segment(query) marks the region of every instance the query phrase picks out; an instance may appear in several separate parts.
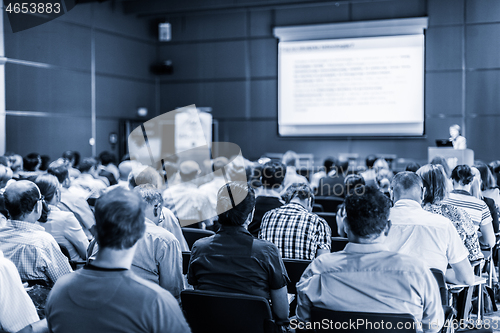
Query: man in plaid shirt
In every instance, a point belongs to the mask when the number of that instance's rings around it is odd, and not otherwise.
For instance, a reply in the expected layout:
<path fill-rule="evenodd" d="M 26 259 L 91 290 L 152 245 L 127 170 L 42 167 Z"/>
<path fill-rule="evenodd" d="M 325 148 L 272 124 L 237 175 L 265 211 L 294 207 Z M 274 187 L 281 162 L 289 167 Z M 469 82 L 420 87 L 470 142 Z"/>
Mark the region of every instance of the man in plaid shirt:
<path fill-rule="evenodd" d="M 72 272 L 68 259 L 62 253 L 55 239 L 40 226 L 36 224 L 42 213 L 42 202 L 43 198 L 37 186 L 32 181 L 22 180 L 8 186 L 4 192 L 5 205 L 10 214 L 12 219 L 8 221 L 5 227 L 0 228 L 0 249 L 6 258 L 14 263 L 23 281 L 43 280 L 49 284 L 55 283 L 57 279 L 66 274 Z"/>
<path fill-rule="evenodd" d="M 261 229 L 258 237 L 272 242 L 279 248 L 282 258 L 295 259 L 311 260 L 324 253 L 329 253 L 331 246 L 331 231 L 327 222 L 315 214 L 311 213 L 313 204 L 314 196 L 310 187 L 304 184 L 294 183 L 288 187 L 284 196 L 285 201 L 285 205 L 270 211 L 265 214 L 262 220 Z"/>

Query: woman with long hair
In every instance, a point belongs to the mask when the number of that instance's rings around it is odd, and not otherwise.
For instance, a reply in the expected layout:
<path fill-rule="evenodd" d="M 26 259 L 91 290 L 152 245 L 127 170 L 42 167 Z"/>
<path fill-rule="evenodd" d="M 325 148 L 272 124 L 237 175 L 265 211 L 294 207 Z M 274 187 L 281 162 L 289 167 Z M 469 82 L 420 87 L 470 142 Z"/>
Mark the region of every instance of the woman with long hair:
<path fill-rule="evenodd" d="M 472 221 L 471 217 L 464 210 L 442 202 L 448 195 L 447 184 L 447 180 L 444 169 L 441 165 L 437 165 L 427 164 L 418 169 L 416 173 L 422 178 L 423 184 L 425 190 L 422 204 L 424 209 L 430 212 L 441 215 L 449 219 L 455 227 L 469 252 L 469 261 L 474 261 L 484 257 L 481 251 L 477 233 L 477 228 Z"/>

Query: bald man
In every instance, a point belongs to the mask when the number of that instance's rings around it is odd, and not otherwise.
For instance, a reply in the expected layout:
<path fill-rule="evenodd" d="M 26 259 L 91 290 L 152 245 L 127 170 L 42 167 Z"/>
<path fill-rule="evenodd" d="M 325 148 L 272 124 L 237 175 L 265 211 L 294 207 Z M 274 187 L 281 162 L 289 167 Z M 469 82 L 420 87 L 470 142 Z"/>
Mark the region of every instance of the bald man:
<path fill-rule="evenodd" d="M 22 180 L 9 185 L 6 189 L 4 195 L 6 208 L 9 212 L 11 217 L 4 227 L 0 228 L 0 249 L 6 258 L 14 263 L 23 281 L 42 280 L 50 285 L 56 282 L 58 278 L 72 271 L 67 258 L 62 253 L 55 239 L 40 226 L 36 224 L 41 215 L 43 198 L 37 186 L 32 181 Z"/>

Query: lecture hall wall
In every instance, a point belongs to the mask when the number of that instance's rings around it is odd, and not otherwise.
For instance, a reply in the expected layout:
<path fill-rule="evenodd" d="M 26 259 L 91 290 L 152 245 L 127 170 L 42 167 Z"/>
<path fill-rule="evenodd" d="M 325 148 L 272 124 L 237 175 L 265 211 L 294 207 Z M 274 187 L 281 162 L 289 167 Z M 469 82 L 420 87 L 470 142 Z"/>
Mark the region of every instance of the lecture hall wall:
<path fill-rule="evenodd" d="M 154 115 L 190 104 L 213 107 L 213 117 L 219 121 L 219 141 L 237 142 L 245 156 L 254 159 L 266 152 L 283 152 L 291 148 L 300 153 L 313 153 L 319 159 L 340 153 L 357 153 L 363 157 L 369 153 L 395 154 L 399 157 L 426 160 L 428 146 L 434 146 L 435 139 L 448 137 L 448 126 L 457 123 L 464 126 L 469 148 L 476 150 L 476 158 L 484 160 L 500 159 L 500 145 L 496 144 L 500 125 L 500 0 L 400 0 L 319 2 L 281 5 L 275 0 L 274 7 L 245 8 L 236 10 L 221 10 L 197 11 L 195 5 L 218 8 L 235 3 L 231 0 L 183 2 L 184 12 L 167 16 L 172 25 L 172 42 L 158 43 L 150 30 L 150 21 L 120 14 L 119 1 L 114 9 L 111 3 L 80 5 L 57 21 L 44 25 L 44 32 L 28 30 L 21 35 L 5 32 L 6 57 L 52 64 L 50 70 L 8 63 L 6 69 L 7 110 L 43 112 L 44 117 L 7 115 L 7 149 L 25 154 L 31 151 L 48 152 L 51 157 L 76 147 L 85 155 L 92 153 L 87 141 L 90 136 L 92 42 L 95 43 L 97 136 L 97 152 L 110 148 L 107 142 L 108 132 L 117 130 L 118 118 L 133 118 L 138 105 L 148 107 Z M 314 139 L 280 138 L 277 134 L 277 41 L 272 35 L 273 26 L 281 26 L 416 17 L 429 16 L 426 43 L 426 110 L 425 137 L 401 139 Z M 148 65 L 155 60 L 173 60 L 173 75 L 155 77 L 148 73 Z"/>

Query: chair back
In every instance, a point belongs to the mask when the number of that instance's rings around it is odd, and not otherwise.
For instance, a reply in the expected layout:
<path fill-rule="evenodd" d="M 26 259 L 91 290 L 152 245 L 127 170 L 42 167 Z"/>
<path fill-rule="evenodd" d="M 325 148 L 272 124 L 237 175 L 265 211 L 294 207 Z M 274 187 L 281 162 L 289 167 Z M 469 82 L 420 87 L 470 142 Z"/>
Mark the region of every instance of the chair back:
<path fill-rule="evenodd" d="M 287 287 L 289 294 L 297 294 L 296 284 L 300 279 L 303 273 L 308 266 L 311 262 L 310 260 L 290 259 L 283 259 L 284 264 L 287 272 L 290 279 L 290 282 Z"/>
<path fill-rule="evenodd" d="M 331 240 L 331 252 L 338 252 L 344 250 L 344 249 L 348 242 L 349 242 L 347 238 L 339 237 L 332 237 Z"/>
<path fill-rule="evenodd" d="M 324 212 L 329 212 L 336 213 L 337 211 L 338 206 L 344 202 L 344 199 L 342 198 L 330 196 L 316 196 L 314 202 L 321 205 L 322 205 Z"/>
<path fill-rule="evenodd" d="M 378 333 L 382 332 L 399 333 L 416 333 L 418 325 L 412 314 L 378 313 L 356 312 L 350 312 L 331 310 L 316 307 L 312 307 L 311 312 L 311 322 L 322 324 L 324 319 L 328 319 L 329 327 L 325 329 L 320 324 L 318 332 L 348 332 L 357 333 L 361 332 L 368 333 Z"/>
<path fill-rule="evenodd" d="M 319 212 L 323 212 L 324 210 L 321 204 L 314 203 L 313 206 L 312 212 L 318 213 Z"/>
<path fill-rule="evenodd" d="M 317 215 L 325 220 L 327 220 L 326 221 L 330 227 L 331 231 L 331 236 L 335 237 L 339 237 L 336 219 L 336 213 L 328 212 L 318 212 Z"/>
<path fill-rule="evenodd" d="M 182 257 L 183 273 L 184 275 L 188 273 L 189 263 L 191 255 L 191 252 L 185 251 L 182 252 Z"/>
<path fill-rule="evenodd" d="M 444 274 L 441 270 L 434 268 L 430 269 L 434 276 L 437 282 L 440 292 L 442 303 L 442 305 L 448 305 L 448 291 L 445 279 Z"/>
<path fill-rule="evenodd" d="M 183 227 L 182 230 L 183 235 L 186 240 L 187 243 L 190 250 L 191 250 L 193 245 L 198 239 L 211 236 L 215 234 L 213 231 L 200 229 L 190 228 Z"/>
<path fill-rule="evenodd" d="M 181 292 L 182 307 L 187 321 L 190 326 L 193 333 L 204 333 L 208 332 L 229 333 L 272 333 L 275 327 L 270 306 L 268 300 L 263 297 L 242 294 L 218 292 L 194 290 L 185 290 Z"/>

